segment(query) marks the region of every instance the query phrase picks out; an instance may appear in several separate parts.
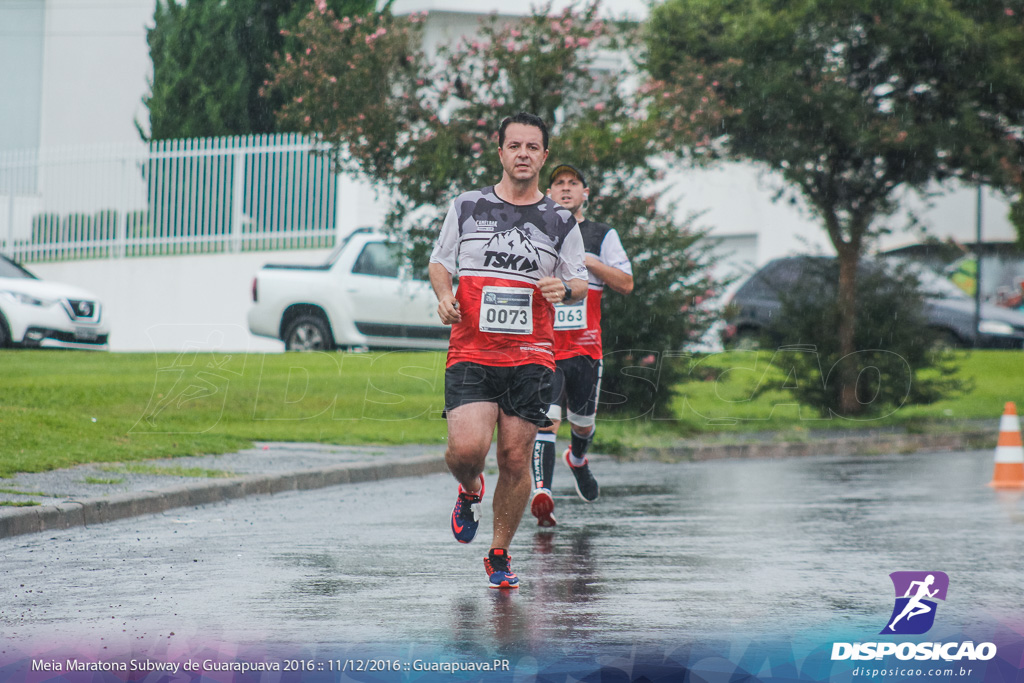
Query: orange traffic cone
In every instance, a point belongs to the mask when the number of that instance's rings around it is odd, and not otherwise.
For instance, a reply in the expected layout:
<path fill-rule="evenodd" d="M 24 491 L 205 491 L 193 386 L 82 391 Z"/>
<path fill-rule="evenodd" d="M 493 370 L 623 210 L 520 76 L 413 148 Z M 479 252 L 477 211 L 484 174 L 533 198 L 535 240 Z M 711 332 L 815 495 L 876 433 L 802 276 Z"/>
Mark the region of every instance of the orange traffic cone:
<path fill-rule="evenodd" d="M 997 488 L 1024 488 L 1024 446 L 1022 442 L 1020 426 L 1015 404 L 1007 401 L 1000 423 L 1000 431 L 995 454 L 995 463 L 993 479 L 989 485 Z"/>

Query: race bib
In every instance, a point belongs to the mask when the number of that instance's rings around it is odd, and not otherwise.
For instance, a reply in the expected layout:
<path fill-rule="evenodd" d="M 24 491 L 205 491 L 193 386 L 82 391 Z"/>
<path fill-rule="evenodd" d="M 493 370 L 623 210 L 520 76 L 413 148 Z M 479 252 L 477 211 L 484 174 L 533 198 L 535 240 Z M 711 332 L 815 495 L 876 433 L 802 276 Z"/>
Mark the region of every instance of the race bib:
<path fill-rule="evenodd" d="M 561 304 L 556 304 L 554 307 L 555 312 L 554 329 L 559 331 L 580 330 L 587 328 L 587 299 L 581 301 L 571 305 Z"/>
<path fill-rule="evenodd" d="M 507 334 L 530 335 L 533 331 L 532 306 L 533 292 L 531 288 L 484 286 L 482 292 L 479 320 L 479 330 L 485 332 Z"/>

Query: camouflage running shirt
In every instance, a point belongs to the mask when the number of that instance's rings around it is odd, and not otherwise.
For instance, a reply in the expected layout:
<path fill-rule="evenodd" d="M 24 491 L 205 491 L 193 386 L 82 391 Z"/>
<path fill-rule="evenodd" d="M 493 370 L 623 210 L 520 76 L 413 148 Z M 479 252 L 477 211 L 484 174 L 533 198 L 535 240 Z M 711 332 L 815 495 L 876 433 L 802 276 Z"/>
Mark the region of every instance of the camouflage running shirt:
<path fill-rule="evenodd" d="M 531 205 L 514 205 L 501 200 L 492 186 L 464 193 L 454 200 L 445 219 L 430 259 L 458 276 L 457 299 L 462 320 L 452 327 L 446 366 L 467 361 L 489 366 L 504 367 L 535 363 L 554 369 L 553 306 L 543 298 L 536 282 L 545 277 L 557 277 L 564 281 L 587 278 L 582 236 L 571 213 L 547 197 Z"/>

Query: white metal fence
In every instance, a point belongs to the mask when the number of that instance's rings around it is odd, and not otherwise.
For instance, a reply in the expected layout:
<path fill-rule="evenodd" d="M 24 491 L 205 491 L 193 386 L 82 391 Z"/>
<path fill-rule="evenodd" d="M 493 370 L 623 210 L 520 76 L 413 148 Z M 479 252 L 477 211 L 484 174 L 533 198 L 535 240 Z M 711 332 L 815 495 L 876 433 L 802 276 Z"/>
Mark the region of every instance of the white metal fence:
<path fill-rule="evenodd" d="M 326 158 L 313 154 L 310 141 L 292 133 L 275 135 L 158 141 L 148 144 L 0 152 L 0 252 L 22 262 L 279 249 L 328 247 L 352 227 L 341 216 L 341 177 L 334 175 Z"/>

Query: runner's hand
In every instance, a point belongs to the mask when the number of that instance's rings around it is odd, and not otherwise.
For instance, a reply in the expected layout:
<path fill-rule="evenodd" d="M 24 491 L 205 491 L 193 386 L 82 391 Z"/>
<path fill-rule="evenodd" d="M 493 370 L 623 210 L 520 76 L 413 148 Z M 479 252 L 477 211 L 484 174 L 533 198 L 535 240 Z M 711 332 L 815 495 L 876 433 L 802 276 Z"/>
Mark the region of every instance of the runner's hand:
<path fill-rule="evenodd" d="M 565 286 L 560 278 L 546 277 L 538 280 L 537 284 L 544 298 L 549 302 L 553 304 L 561 303 L 565 297 Z"/>
<path fill-rule="evenodd" d="M 444 297 L 439 300 L 439 305 L 437 311 L 442 324 L 449 325 L 458 323 L 462 321 L 459 305 L 453 293 Z"/>

